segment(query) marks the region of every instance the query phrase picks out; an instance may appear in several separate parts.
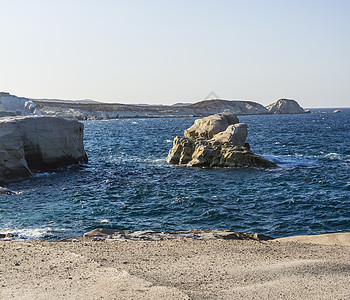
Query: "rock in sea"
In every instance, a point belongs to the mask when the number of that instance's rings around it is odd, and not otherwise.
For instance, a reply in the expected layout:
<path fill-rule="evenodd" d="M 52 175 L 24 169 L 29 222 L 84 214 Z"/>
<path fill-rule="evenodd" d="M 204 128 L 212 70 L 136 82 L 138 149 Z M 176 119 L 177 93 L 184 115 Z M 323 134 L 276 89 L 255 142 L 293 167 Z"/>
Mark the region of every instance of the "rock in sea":
<path fill-rule="evenodd" d="M 270 113 L 279 114 L 296 114 L 305 113 L 304 109 L 294 100 L 288 99 L 280 99 L 274 103 L 271 104 L 266 107 L 270 112 Z"/>
<path fill-rule="evenodd" d="M 245 142 L 248 134 L 248 126 L 244 123 L 239 123 L 237 116 L 229 113 L 222 113 L 195 120 L 194 124 L 184 132 L 184 138 L 179 137 L 175 137 L 172 149 L 170 149 L 167 159 L 167 163 L 174 164 L 185 165 L 195 167 L 241 167 L 248 166 L 275 167 L 276 164 L 250 151 L 250 146 Z"/>
<path fill-rule="evenodd" d="M 6 117 L 0 118 L 0 183 L 5 183 L 18 181 L 26 179 L 32 176 L 32 172 L 57 168 L 79 163 L 86 163 L 88 159 L 84 149 L 83 140 L 83 124 L 77 121 L 51 117 L 40 117 L 18 116 L 16 117 Z"/>

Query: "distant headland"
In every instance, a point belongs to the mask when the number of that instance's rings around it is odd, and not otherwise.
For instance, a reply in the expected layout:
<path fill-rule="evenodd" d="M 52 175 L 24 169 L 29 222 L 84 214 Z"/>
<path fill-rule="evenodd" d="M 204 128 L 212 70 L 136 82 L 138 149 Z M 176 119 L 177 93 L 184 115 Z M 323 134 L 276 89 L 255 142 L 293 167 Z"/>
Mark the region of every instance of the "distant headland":
<path fill-rule="evenodd" d="M 266 107 L 256 102 L 240 100 L 230 100 L 214 99 L 201 101 L 191 104 L 179 103 L 175 105 L 136 105 L 116 103 L 115 104 L 103 103 L 91 100 L 80 100 L 76 101 L 53 99 L 33 99 L 15 96 L 1 91 L 0 96 L 0 116 L 31 115 L 38 115 L 62 117 L 67 119 L 86 120 L 102 119 L 100 120 L 123 118 L 140 118 L 163 117 L 202 117 L 222 112 L 227 112 L 239 115 L 276 114 L 299 114 L 307 112 L 295 100 L 287 99 L 280 99 Z"/>

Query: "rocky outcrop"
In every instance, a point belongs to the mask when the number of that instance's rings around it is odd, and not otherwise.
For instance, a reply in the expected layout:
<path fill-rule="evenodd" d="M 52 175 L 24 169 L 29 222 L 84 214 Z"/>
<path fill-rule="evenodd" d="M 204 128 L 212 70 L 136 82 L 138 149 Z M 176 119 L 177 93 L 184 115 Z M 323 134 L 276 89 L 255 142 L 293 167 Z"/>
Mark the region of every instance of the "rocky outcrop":
<path fill-rule="evenodd" d="M 74 164 L 87 162 L 87 156 L 84 150 L 83 139 L 83 124 L 76 121 L 50 117 L 25 117 L 8 117 L 0 118 L 0 183 L 18 181 L 31 177 L 33 171 L 44 170 L 67 166 Z"/>
<path fill-rule="evenodd" d="M 15 96 L 8 93 L 2 92 L 0 92 L 0 117 L 5 116 L 23 115 L 27 115 L 34 114 L 36 109 L 36 106 L 34 102 L 29 99 Z"/>
<path fill-rule="evenodd" d="M 238 118 L 232 114 L 216 114 L 202 119 L 196 120 L 193 126 L 185 131 L 185 138 L 175 137 L 173 142 L 173 146 L 170 150 L 167 159 L 167 163 L 174 164 L 185 165 L 195 167 L 238 167 L 251 166 L 272 167 L 276 166 L 276 164 L 262 157 L 251 152 L 249 144 L 245 143 L 248 132 L 246 124 L 238 122 Z"/>
<path fill-rule="evenodd" d="M 212 138 L 216 134 L 225 130 L 229 125 L 239 123 L 238 118 L 234 114 L 226 113 L 221 113 L 199 119 L 196 119 L 193 125 L 184 132 L 184 136 L 187 138 L 193 137 L 197 137 Z"/>
<path fill-rule="evenodd" d="M 305 113 L 304 109 L 294 100 L 286 99 L 280 99 L 276 102 L 271 104 L 266 107 L 269 111 L 270 113 L 279 114 L 296 114 Z"/>

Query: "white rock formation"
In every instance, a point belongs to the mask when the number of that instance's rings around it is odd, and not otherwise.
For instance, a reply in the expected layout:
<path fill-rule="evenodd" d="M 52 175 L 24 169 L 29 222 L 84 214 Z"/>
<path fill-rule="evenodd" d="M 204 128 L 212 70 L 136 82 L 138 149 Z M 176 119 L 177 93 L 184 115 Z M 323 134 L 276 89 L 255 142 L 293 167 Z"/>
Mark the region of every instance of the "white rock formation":
<path fill-rule="evenodd" d="M 246 123 L 238 123 L 238 118 L 232 114 L 216 114 L 195 121 L 194 125 L 185 131 L 185 138 L 175 137 L 173 142 L 173 146 L 170 150 L 166 161 L 171 164 L 176 164 L 197 167 L 237 167 L 250 166 L 273 167 L 277 165 L 266 159 L 251 152 L 249 145 L 245 143 L 248 132 Z M 228 123 L 235 123 L 230 125 Z"/>
<path fill-rule="evenodd" d="M 22 115 L 27 115 L 34 114 L 35 112 L 36 106 L 34 102 L 29 99 L 12 95 L 8 93 L 0 92 L 0 118 L 1 116 Z"/>
<path fill-rule="evenodd" d="M 239 123 L 238 118 L 234 114 L 226 113 L 220 113 L 199 119 L 196 119 L 194 123 L 190 128 L 186 129 L 184 133 L 184 137 L 188 138 L 193 137 L 202 137 L 210 139 L 216 134 L 225 130 L 229 125 Z"/>
<path fill-rule="evenodd" d="M 0 183 L 18 181 L 25 179 L 31 176 L 33 171 L 43 170 L 67 166 L 73 164 L 87 162 L 87 157 L 84 150 L 83 139 L 83 124 L 76 121 L 50 117 L 18 117 L 6 117 L 0 118 Z"/>
<path fill-rule="evenodd" d="M 271 112 L 269 113 L 280 114 L 296 114 L 305 113 L 304 109 L 294 100 L 286 99 L 279 99 L 278 101 L 267 106 L 265 107 Z"/>

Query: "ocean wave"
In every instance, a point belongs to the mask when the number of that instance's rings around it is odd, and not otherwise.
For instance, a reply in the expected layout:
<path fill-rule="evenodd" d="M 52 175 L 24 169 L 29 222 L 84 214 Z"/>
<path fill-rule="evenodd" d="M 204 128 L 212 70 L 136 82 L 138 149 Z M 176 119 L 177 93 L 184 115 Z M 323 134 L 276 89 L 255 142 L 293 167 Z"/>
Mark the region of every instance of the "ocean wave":
<path fill-rule="evenodd" d="M 40 228 L 24 228 L 20 229 L 14 228 L 0 228 L 0 233 L 5 234 L 12 234 L 16 240 L 29 240 L 46 239 L 53 234 L 54 231 L 65 231 L 65 229 L 56 229 L 58 228 L 53 229 L 52 227 L 42 227 Z"/>
<path fill-rule="evenodd" d="M 42 172 L 38 173 L 34 173 L 33 176 L 37 178 L 44 177 L 48 177 L 52 175 L 54 175 L 57 173 L 55 172 Z"/>
<path fill-rule="evenodd" d="M 334 152 L 330 153 L 321 153 L 321 155 L 310 155 L 300 154 L 296 153 L 288 155 L 271 155 L 273 154 L 264 155 L 264 157 L 276 163 L 280 167 L 284 168 L 305 167 L 312 167 L 318 164 L 319 159 L 320 161 L 325 159 L 333 161 L 339 161 L 350 162 L 350 155 L 344 155 L 337 153 Z"/>
<path fill-rule="evenodd" d="M 264 155 L 264 157 L 274 162 L 280 167 L 284 169 L 285 168 L 306 167 L 311 167 L 315 165 L 316 161 L 313 157 L 307 157 L 301 154 L 285 155 L 275 155 L 269 154 L 271 155 Z"/>
<path fill-rule="evenodd" d="M 334 152 L 330 152 L 332 153 L 322 153 L 322 157 L 332 160 L 334 160 L 349 161 L 350 159 L 350 155 L 344 155 Z"/>

